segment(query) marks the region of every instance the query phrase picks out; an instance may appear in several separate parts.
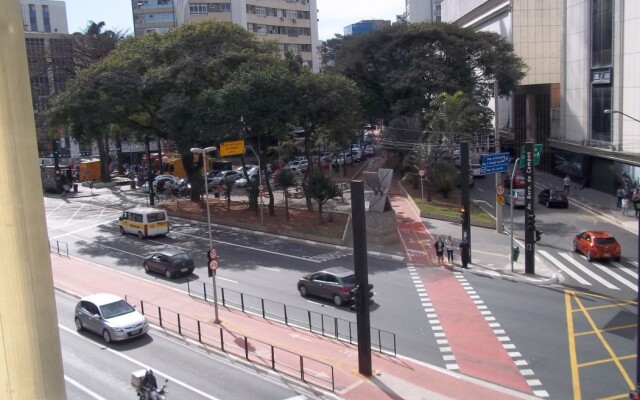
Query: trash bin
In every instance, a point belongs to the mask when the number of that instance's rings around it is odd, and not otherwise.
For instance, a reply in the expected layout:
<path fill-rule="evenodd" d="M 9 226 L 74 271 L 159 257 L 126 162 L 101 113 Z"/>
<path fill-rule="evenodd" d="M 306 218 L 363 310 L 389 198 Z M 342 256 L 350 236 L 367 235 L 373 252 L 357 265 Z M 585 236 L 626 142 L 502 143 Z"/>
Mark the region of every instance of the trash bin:
<path fill-rule="evenodd" d="M 78 191 L 78 185 L 79 184 L 75 183 L 73 185 L 73 190 L 76 194 Z"/>
<path fill-rule="evenodd" d="M 519 246 L 514 246 L 512 250 L 512 257 L 513 261 L 518 261 L 519 256 L 520 252 L 520 250 Z"/>

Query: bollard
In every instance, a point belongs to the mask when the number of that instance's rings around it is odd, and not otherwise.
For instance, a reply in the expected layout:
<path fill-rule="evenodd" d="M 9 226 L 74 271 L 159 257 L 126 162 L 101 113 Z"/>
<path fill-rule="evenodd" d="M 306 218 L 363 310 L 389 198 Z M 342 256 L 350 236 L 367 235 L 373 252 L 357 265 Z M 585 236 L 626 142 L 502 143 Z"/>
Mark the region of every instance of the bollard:
<path fill-rule="evenodd" d="M 518 261 L 518 260 L 520 253 L 520 249 L 518 246 L 514 246 L 512 250 L 512 257 L 513 261 Z"/>

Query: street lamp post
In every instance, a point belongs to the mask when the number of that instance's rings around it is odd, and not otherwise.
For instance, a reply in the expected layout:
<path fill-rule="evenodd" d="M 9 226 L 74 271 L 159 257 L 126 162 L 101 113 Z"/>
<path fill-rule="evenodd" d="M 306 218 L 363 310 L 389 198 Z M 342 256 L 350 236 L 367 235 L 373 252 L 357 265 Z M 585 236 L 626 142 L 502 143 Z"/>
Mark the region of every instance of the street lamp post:
<path fill-rule="evenodd" d="M 191 153 L 200 154 L 203 158 L 204 167 L 205 185 L 205 198 L 206 202 L 208 231 L 209 241 L 209 250 L 213 249 L 212 232 L 211 228 L 210 207 L 208 194 L 207 169 L 208 160 L 207 159 L 206 154 L 218 149 L 214 146 L 203 148 L 191 148 L 190 151 Z M 217 286 L 216 288 L 216 270 L 212 270 L 212 280 L 213 286 L 214 302 L 215 318 L 214 323 L 219 324 L 220 322 L 218 315 Z"/>
<path fill-rule="evenodd" d="M 636 351 L 636 381 L 637 389 L 640 389 L 640 300 L 637 303 L 637 316 L 636 339 L 637 344 Z M 613 114 L 617 113 L 627 117 L 632 120 L 640 123 L 640 119 L 635 118 L 623 112 L 616 110 L 609 109 L 605 109 L 604 112 L 606 114 Z M 637 259 L 640 264 L 640 219 L 638 219 Z M 638 279 L 637 286 L 640 292 L 640 275 L 638 275 Z"/>

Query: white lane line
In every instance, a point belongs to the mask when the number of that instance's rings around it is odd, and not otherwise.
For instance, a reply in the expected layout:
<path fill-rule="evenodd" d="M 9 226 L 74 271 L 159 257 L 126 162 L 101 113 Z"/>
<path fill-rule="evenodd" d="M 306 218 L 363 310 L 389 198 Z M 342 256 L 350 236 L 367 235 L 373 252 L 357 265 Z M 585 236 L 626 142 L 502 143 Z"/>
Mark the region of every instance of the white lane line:
<path fill-rule="evenodd" d="M 543 250 L 538 250 L 538 254 L 539 253 L 549 260 L 560 269 L 572 277 L 581 284 L 591 286 L 591 283 L 585 280 L 585 279 L 578 275 L 570 269 L 565 266 L 559 261 L 547 252 Z"/>
<path fill-rule="evenodd" d="M 56 212 L 59 208 L 66 204 L 66 203 L 63 202 L 61 203 L 51 211 L 50 212 L 46 214 L 48 218 L 51 214 L 52 214 Z"/>
<path fill-rule="evenodd" d="M 159 375 L 167 379 L 171 382 L 179 385 L 210 400 L 220 400 L 216 397 L 212 396 L 169 375 L 159 370 L 155 367 L 152 367 L 137 360 L 124 354 L 107 347 L 100 345 L 101 349 L 124 359 L 144 369 L 152 369 L 157 376 Z M 58 324 L 59 328 L 90 343 L 96 344 L 96 342 L 84 337 L 74 330 Z"/>
<path fill-rule="evenodd" d="M 48 238 L 51 240 L 53 240 L 68 236 L 72 236 L 73 234 L 85 231 L 91 229 L 93 229 L 98 226 L 103 225 L 110 222 L 113 222 L 113 219 L 108 219 L 110 220 L 105 220 L 101 222 L 99 222 L 93 225 L 88 226 L 69 232 L 63 233 L 59 235 Z M 55 230 L 55 227 L 51 227 L 49 228 L 54 228 Z"/>
<path fill-rule="evenodd" d="M 65 381 L 71 384 L 79 389 L 96 400 L 108 400 L 103 397 L 92 391 L 88 388 L 71 378 L 66 375 L 64 375 L 64 377 Z"/>
<path fill-rule="evenodd" d="M 227 281 L 233 283 L 238 284 L 238 281 L 235 281 L 227 278 L 221 277 L 218 276 L 217 279 Z"/>
<path fill-rule="evenodd" d="M 617 280 L 624 285 L 637 292 L 638 291 L 637 284 L 636 282 L 630 282 L 625 279 L 618 274 L 614 272 L 611 268 L 605 266 L 600 263 L 596 262 L 594 262 L 591 264 L 598 268 L 602 271 L 609 275 L 613 278 Z"/>
<path fill-rule="evenodd" d="M 74 218 L 84 207 L 84 205 L 81 205 L 66 222 L 65 225 L 70 223 Z"/>
<path fill-rule="evenodd" d="M 628 274 L 637 280 L 638 280 L 638 273 L 633 270 L 630 268 L 626 267 L 620 263 L 618 262 L 612 261 L 611 264 L 615 266 L 620 270 Z"/>
<path fill-rule="evenodd" d="M 281 270 L 276 268 L 266 267 L 258 265 L 255 266 L 258 268 L 269 270 L 275 272 L 281 272 Z"/>
<path fill-rule="evenodd" d="M 611 289 L 616 290 L 620 290 L 618 287 L 612 284 L 584 266 L 574 259 L 568 254 L 564 253 L 560 253 L 558 254 L 579 269 L 603 285 Z"/>
<path fill-rule="evenodd" d="M 140 258 L 141 258 L 143 259 L 147 257 L 141 255 L 122 250 L 114 247 L 105 245 L 94 241 L 87 240 L 84 238 L 79 237 L 71 235 L 67 235 L 75 239 L 84 241 L 90 244 L 93 244 L 108 248 L 122 253 Z"/>

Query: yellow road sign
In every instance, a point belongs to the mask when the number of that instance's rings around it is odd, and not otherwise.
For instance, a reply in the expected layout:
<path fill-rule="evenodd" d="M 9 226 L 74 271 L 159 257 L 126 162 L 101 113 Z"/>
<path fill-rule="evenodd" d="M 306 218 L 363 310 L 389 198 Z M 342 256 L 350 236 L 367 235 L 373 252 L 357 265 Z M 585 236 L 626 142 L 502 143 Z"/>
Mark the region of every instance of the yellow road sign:
<path fill-rule="evenodd" d="M 240 155 L 244 154 L 245 150 L 244 141 L 242 140 L 235 141 L 231 141 L 225 142 L 220 143 L 219 154 L 222 157 L 236 155 Z"/>
<path fill-rule="evenodd" d="M 505 203 L 505 196 L 503 195 L 497 195 L 496 198 L 498 204 L 500 205 L 504 205 Z"/>

